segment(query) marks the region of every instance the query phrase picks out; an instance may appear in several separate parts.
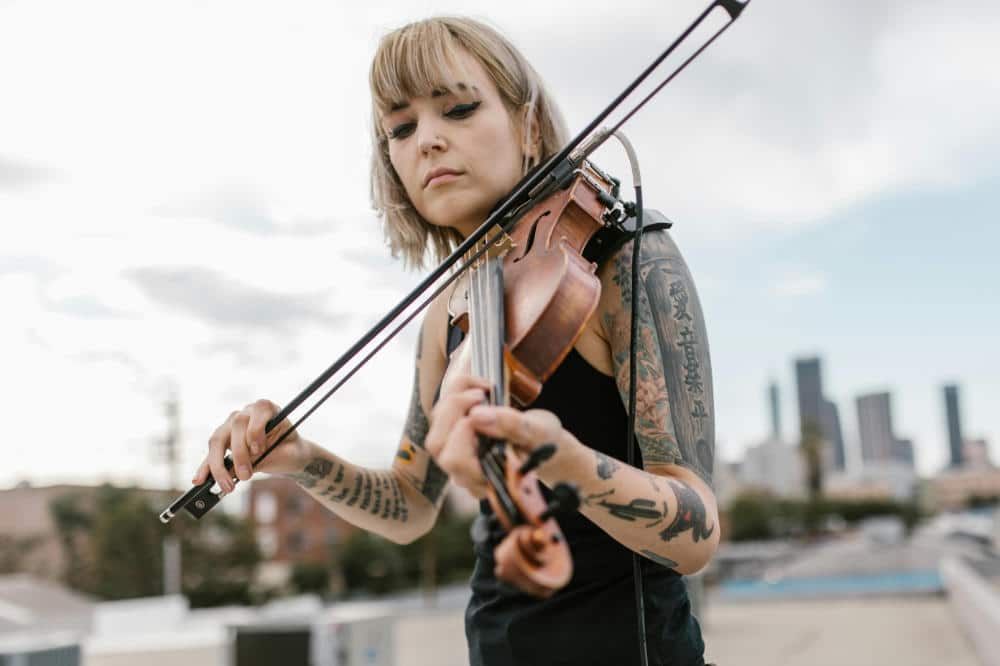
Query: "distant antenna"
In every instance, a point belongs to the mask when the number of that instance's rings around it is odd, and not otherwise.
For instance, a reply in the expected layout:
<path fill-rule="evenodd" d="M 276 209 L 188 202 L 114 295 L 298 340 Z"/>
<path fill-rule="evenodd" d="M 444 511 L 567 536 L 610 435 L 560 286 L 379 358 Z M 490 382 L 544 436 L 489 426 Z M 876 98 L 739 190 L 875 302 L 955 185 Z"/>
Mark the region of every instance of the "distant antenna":
<path fill-rule="evenodd" d="M 157 440 L 158 447 L 161 451 L 168 468 L 169 491 L 173 495 L 180 487 L 179 478 L 180 411 L 178 392 L 175 382 L 171 381 L 168 388 L 168 394 L 164 404 L 164 411 L 167 421 L 167 428 L 164 437 Z M 181 546 L 179 538 L 170 533 L 163 540 L 163 586 L 165 595 L 180 594 L 182 577 Z"/>
<path fill-rule="evenodd" d="M 167 466 L 169 488 L 172 493 L 180 488 L 179 477 L 179 457 L 178 453 L 180 442 L 180 410 L 177 387 L 175 383 L 171 381 L 168 388 L 168 394 L 164 404 L 164 411 L 167 421 L 167 428 L 164 436 L 156 440 L 157 447 L 161 453 L 163 459 Z"/>
<path fill-rule="evenodd" d="M 779 441 L 781 437 L 780 410 L 779 387 L 777 381 L 772 379 L 769 385 L 769 401 L 771 421 L 772 438 Z"/>

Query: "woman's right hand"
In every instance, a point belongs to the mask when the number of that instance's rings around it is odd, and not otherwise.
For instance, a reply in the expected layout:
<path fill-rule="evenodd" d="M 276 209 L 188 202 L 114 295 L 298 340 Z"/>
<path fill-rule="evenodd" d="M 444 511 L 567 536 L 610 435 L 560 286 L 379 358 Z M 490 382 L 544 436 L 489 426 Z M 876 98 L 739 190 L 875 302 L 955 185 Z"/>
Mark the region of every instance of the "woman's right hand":
<path fill-rule="evenodd" d="M 208 442 L 208 454 L 192 479 L 195 485 L 205 482 L 210 472 L 223 491 L 227 493 L 232 492 L 235 486 L 225 468 L 224 459 L 227 448 L 232 452 L 235 474 L 239 480 L 248 480 L 256 470 L 274 474 L 292 474 L 300 472 L 306 461 L 309 444 L 294 431 L 256 467 L 252 467 L 253 460 L 263 453 L 277 437 L 292 425 L 287 419 L 272 430 L 270 435 L 265 435 L 266 423 L 280 410 L 276 404 L 266 399 L 261 399 L 232 414 L 215 430 Z"/>

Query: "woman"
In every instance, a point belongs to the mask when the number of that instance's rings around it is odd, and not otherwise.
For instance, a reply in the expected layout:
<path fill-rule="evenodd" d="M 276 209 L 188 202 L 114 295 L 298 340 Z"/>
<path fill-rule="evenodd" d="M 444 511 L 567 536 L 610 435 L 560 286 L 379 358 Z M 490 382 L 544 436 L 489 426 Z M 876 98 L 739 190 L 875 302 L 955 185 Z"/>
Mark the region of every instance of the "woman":
<path fill-rule="evenodd" d="M 422 536 L 433 526 L 449 479 L 482 499 L 485 488 L 476 453 L 478 434 L 503 438 L 524 455 L 546 442 L 556 444 L 556 453 L 537 470 L 547 487 L 566 480 L 579 486 L 582 502 L 579 512 L 559 519 L 575 561 L 571 584 L 545 601 L 529 597 L 495 580 L 491 553 L 499 534 L 476 546 L 477 562 L 466 620 L 472 664 L 639 664 L 631 559 L 632 551 L 643 556 L 647 636 L 650 664 L 702 664 L 703 643 L 680 577 L 704 567 L 720 539 L 716 503 L 710 484 L 714 447 L 712 391 L 708 350 L 700 306 L 686 265 L 666 232 L 651 232 L 644 237 L 639 302 L 637 456 L 642 468 L 627 466 L 625 401 L 628 396 L 631 245 L 627 245 L 598 268 L 603 293 L 598 308 L 574 348 L 528 411 L 483 405 L 488 385 L 482 380 L 447 368 L 458 337 L 449 324 L 447 291 L 428 308 L 419 336 L 412 400 L 404 434 L 390 470 L 360 468 L 295 433 L 255 470 L 290 476 L 322 504 L 352 523 L 403 544 Z M 371 192 L 394 254 L 419 265 L 429 252 L 439 259 L 475 230 L 528 169 L 552 155 L 566 140 L 560 117 L 533 69 L 503 37 L 484 25 L 467 19 L 437 18 L 405 26 L 382 39 L 371 69 L 374 145 Z M 211 471 L 227 491 L 233 489 L 222 467 L 226 449 L 231 450 L 239 480 L 251 478 L 250 460 L 266 448 L 265 424 L 278 408 L 263 399 L 230 416 L 211 436 L 208 456 L 194 477 L 197 484 Z"/>

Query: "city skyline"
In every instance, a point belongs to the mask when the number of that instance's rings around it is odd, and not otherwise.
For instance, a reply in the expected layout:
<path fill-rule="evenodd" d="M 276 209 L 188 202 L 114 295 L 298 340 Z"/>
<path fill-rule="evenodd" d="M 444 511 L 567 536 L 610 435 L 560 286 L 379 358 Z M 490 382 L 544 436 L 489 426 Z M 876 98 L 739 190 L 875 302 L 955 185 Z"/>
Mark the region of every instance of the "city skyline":
<path fill-rule="evenodd" d="M 853 394 L 852 400 L 856 409 L 850 436 L 843 439 L 844 453 L 850 453 L 846 472 L 857 472 L 868 462 L 892 461 L 903 462 L 916 467 L 914 438 L 900 435 L 894 424 L 893 395 L 891 389 L 875 392 Z M 959 437 L 958 456 L 971 445 L 978 448 L 988 461 L 992 462 L 991 449 L 993 445 L 987 438 L 964 434 L 959 406 L 960 384 L 950 383 L 939 387 L 943 391 L 945 399 L 942 404 L 942 436 L 939 442 L 944 453 L 954 455 L 956 433 Z M 771 425 L 769 434 L 747 442 L 746 450 L 765 444 L 774 439 L 790 444 L 797 444 L 800 438 L 801 416 L 796 431 L 790 438 L 781 428 L 781 383 L 772 377 L 767 383 L 766 400 L 766 412 Z M 797 384 L 804 380 L 805 394 L 820 392 L 806 399 L 812 401 L 814 407 L 829 404 L 836 410 L 836 401 L 826 399 L 822 392 L 822 355 L 791 359 Z M 939 468 L 922 471 L 923 476 L 931 476 L 964 463 L 960 457 L 958 465 L 950 458 Z M 796 394 L 803 389 L 799 384 Z M 740 462 L 734 459 L 729 462 Z"/>

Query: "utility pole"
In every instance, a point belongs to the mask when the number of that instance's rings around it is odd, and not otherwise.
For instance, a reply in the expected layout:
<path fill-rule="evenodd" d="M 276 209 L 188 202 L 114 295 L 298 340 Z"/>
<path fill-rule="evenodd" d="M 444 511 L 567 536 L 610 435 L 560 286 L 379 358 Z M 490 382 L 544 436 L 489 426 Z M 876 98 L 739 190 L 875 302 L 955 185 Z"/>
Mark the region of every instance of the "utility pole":
<path fill-rule="evenodd" d="M 158 441 L 168 468 L 169 490 L 171 497 L 179 491 L 179 460 L 178 451 L 180 435 L 180 410 L 176 387 L 171 383 L 164 407 L 167 420 L 167 430 L 165 436 Z M 181 594 L 181 545 L 177 535 L 169 534 L 163 540 L 163 587 L 165 595 Z"/>

